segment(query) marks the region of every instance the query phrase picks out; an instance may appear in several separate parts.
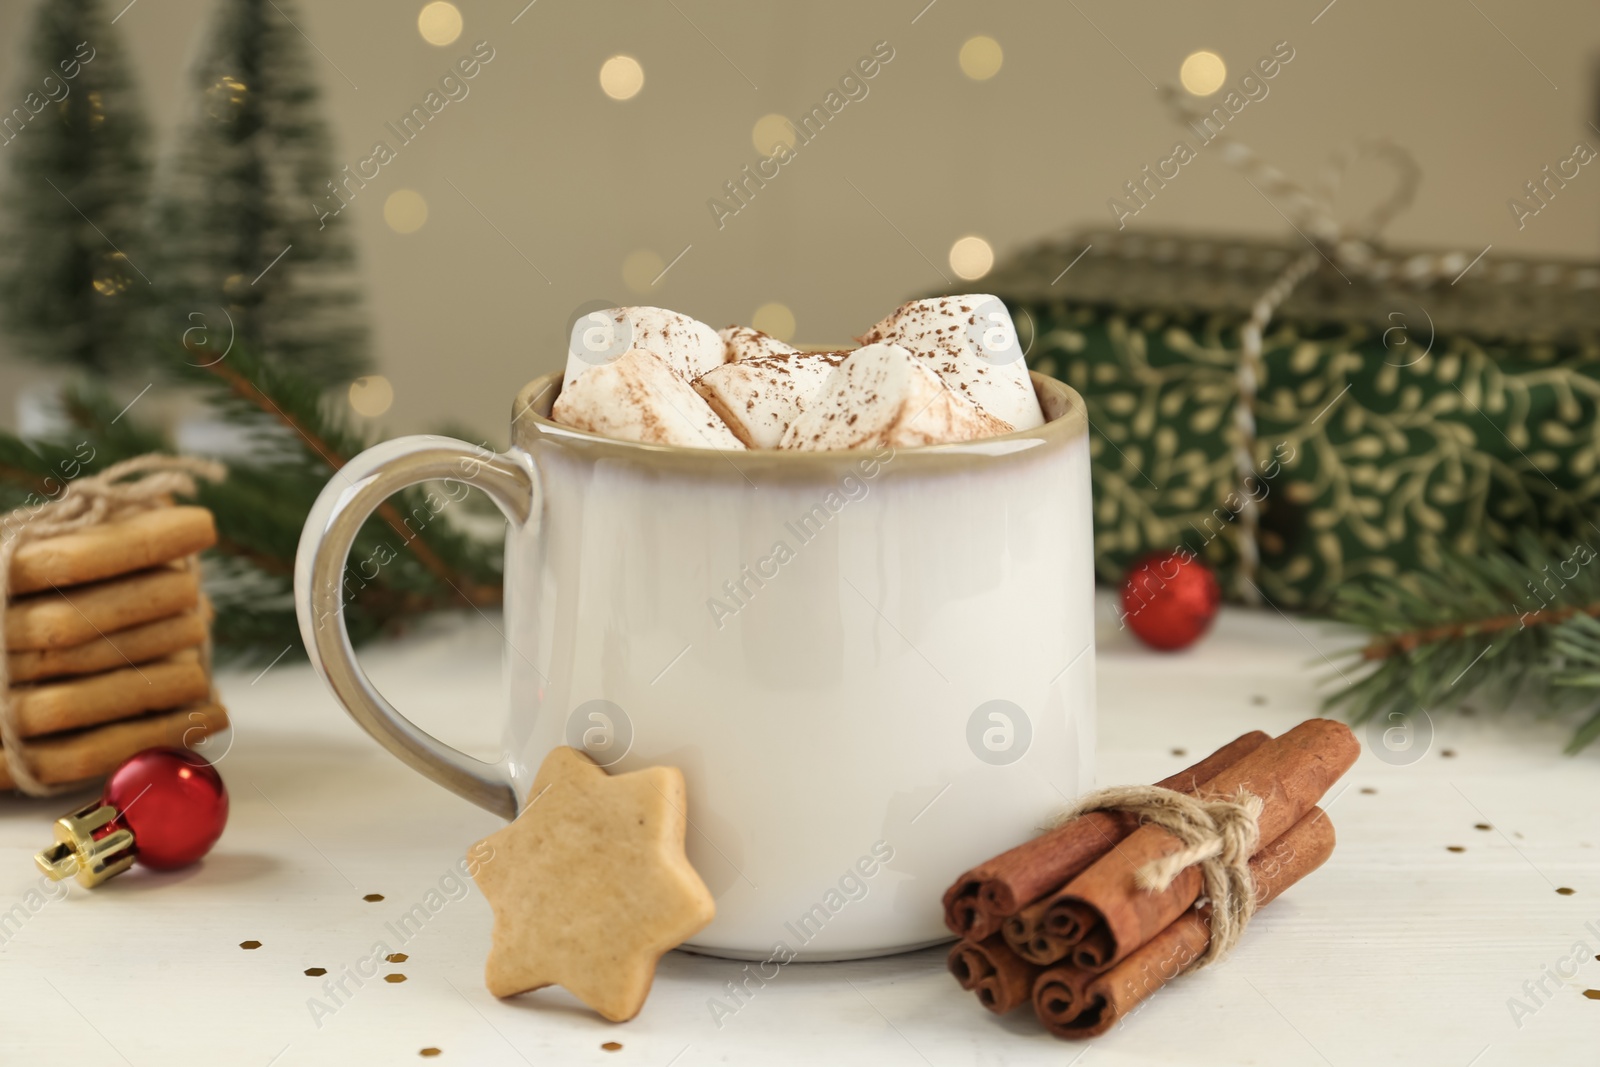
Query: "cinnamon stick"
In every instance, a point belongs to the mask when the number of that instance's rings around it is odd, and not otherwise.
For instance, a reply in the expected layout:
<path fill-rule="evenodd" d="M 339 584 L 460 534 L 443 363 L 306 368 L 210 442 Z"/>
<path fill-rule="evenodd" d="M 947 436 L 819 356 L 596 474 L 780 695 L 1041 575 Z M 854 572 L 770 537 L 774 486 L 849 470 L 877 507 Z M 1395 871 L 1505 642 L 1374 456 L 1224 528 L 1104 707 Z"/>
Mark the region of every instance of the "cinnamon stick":
<path fill-rule="evenodd" d="M 973 992 L 984 1006 L 996 1014 L 1004 1014 L 1030 1001 L 1035 980 L 1042 969 L 1023 960 L 1014 953 L 1000 935 L 993 935 L 981 942 L 962 940 L 953 945 L 947 959 L 947 967 L 964 989 Z"/>
<path fill-rule="evenodd" d="M 1203 886 L 1199 867 L 1184 869 L 1165 891 L 1149 892 L 1136 885 L 1137 870 L 1184 847 L 1179 839 L 1156 825 L 1142 826 L 1053 895 L 1024 910 L 1029 925 L 1024 937 L 1006 939 L 1021 956 L 1037 964 L 1050 964 L 1070 953 L 1074 965 L 1093 972 L 1112 968 L 1167 927 L 1195 902 Z M 1270 844 L 1302 818 L 1359 756 L 1360 745 L 1346 725 L 1330 720 L 1313 718 L 1260 747 L 1203 785 L 1203 795 L 1232 796 L 1242 788 L 1261 798 L 1264 804 L 1258 821 L 1262 845 Z"/>
<path fill-rule="evenodd" d="M 1046 966 L 1075 951 L 1082 957 L 1084 966 L 1094 969 L 1103 966 L 1109 958 L 1110 950 L 1105 933 L 1096 929 L 1096 919 L 1091 911 L 1072 902 L 1061 902 L 1058 898 L 1065 885 L 1115 848 L 1139 827 L 1137 817 L 1126 813 L 1098 812 L 1085 814 L 1073 823 L 1098 816 L 1115 819 L 1126 829 L 1113 841 L 1109 841 L 1087 862 L 1004 921 L 1002 930 L 1013 951 L 1037 966 Z M 1156 785 L 1197 795 L 1202 785 L 1272 740 L 1266 733 L 1257 731 L 1243 736 L 1196 767 L 1202 771 L 1210 771 L 1209 776 L 1185 775 L 1183 781 L 1166 780 Z M 1236 758 L 1224 762 L 1215 758 L 1231 750 L 1238 752 Z"/>
<path fill-rule="evenodd" d="M 1210 943 L 1210 907 L 1188 910 L 1164 930 L 1106 973 L 1096 975 L 1070 965 L 1043 970 L 1035 982 L 1032 997 L 1037 1018 L 1057 1037 L 1077 1039 L 1099 1036 L 1125 1017 L 1201 955 Z M 1323 864 L 1333 852 L 1336 834 L 1322 809 L 1313 807 L 1303 818 L 1250 861 L 1259 908 Z"/>
<path fill-rule="evenodd" d="M 1094 811 L 1024 843 L 962 874 L 944 895 L 945 921 L 950 931 L 972 942 L 984 941 L 1000 929 L 1004 920 L 1032 901 L 1063 886 L 1138 828 L 1133 816 Z M 1238 738 L 1192 766 L 1155 784 L 1164 788 L 1190 790 L 1213 777 L 1271 739 L 1262 731 L 1253 731 Z"/>

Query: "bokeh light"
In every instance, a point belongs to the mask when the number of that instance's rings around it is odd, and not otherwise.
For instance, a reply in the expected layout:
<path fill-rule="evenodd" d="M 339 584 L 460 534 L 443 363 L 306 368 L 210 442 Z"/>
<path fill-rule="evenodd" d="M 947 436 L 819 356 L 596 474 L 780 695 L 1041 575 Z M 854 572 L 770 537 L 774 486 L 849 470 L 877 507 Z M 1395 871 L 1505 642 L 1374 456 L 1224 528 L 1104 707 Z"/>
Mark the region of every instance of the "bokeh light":
<path fill-rule="evenodd" d="M 351 407 L 356 413 L 364 417 L 373 418 L 383 415 L 391 408 L 394 398 L 393 387 L 386 377 L 379 375 L 369 375 L 357 379 L 350 384 L 348 392 L 348 400 Z"/>
<path fill-rule="evenodd" d="M 641 249 L 630 253 L 625 259 L 622 268 L 623 282 L 635 293 L 645 293 L 651 290 L 655 281 L 665 267 L 665 263 L 657 253 L 648 249 Z"/>
<path fill-rule="evenodd" d="M 995 76 L 1000 70 L 1003 64 L 1003 51 L 1000 45 L 994 38 L 984 35 L 979 35 L 970 38 L 963 43 L 958 55 L 958 63 L 963 73 L 972 80 L 979 81 L 987 80 Z"/>
<path fill-rule="evenodd" d="M 995 256 L 991 245 L 982 237 L 970 235 L 958 239 L 951 247 L 948 258 L 951 269 L 963 280 L 974 280 L 985 276 L 992 268 Z"/>
<path fill-rule="evenodd" d="M 782 341 L 789 341 L 794 337 L 796 330 L 796 319 L 791 309 L 782 303 L 768 302 L 757 308 L 752 317 L 752 325 L 756 329 Z"/>
<path fill-rule="evenodd" d="M 631 99 L 640 92 L 644 83 L 644 73 L 639 62 L 631 56 L 619 54 L 611 57 L 605 61 L 600 70 L 599 78 L 602 89 L 609 98 L 621 101 Z"/>
<path fill-rule="evenodd" d="M 463 18 L 459 9 L 447 0 L 435 0 L 423 6 L 418 16 L 418 30 L 424 40 L 433 45 L 442 47 L 451 44 L 460 37 L 463 27 Z"/>
<path fill-rule="evenodd" d="M 1185 58 L 1180 69 L 1180 80 L 1187 91 L 1195 96 L 1207 96 L 1216 92 L 1224 83 L 1227 73 L 1226 65 L 1219 55 L 1211 51 L 1201 50 L 1192 53 Z"/>
<path fill-rule="evenodd" d="M 770 156 L 774 154 L 779 144 L 792 149 L 798 141 L 792 124 L 784 115 L 774 113 L 763 116 L 755 123 L 752 133 L 752 141 L 758 153 L 764 156 Z"/>
<path fill-rule="evenodd" d="M 418 231 L 426 222 L 429 214 L 426 199 L 418 192 L 411 189 L 398 189 L 389 195 L 384 202 L 383 214 L 386 224 L 397 234 L 408 234 Z"/>

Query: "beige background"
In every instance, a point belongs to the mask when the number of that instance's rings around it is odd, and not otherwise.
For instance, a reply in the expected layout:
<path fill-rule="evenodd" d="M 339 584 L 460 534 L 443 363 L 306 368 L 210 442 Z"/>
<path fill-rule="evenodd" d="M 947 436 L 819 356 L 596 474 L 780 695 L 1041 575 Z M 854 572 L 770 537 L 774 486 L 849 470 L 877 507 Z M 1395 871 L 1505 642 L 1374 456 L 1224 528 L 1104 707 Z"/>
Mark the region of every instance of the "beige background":
<path fill-rule="evenodd" d="M 525 0 L 459 0 L 466 29 L 453 45 L 432 47 L 416 31 L 420 2 L 300 2 L 290 13 L 325 57 L 313 56 L 342 163 L 353 163 L 478 40 L 497 51 L 462 102 L 452 104 L 352 204 L 380 373 L 393 381 L 395 404 L 377 423 L 395 433 L 464 421 L 499 440 L 512 394 L 527 378 L 561 364 L 569 316 L 588 300 L 663 304 L 723 326 L 774 300 L 793 308 L 801 340 L 839 340 L 863 329 L 906 297 L 947 283 L 949 246 L 964 234 L 982 234 L 1001 253 L 1070 225 L 1108 223 L 1107 199 L 1142 167 L 1169 154 L 1177 132 L 1149 84 L 1174 81 L 1183 56 L 1200 47 L 1223 55 L 1231 82 L 1285 39 L 1297 56 L 1231 127 L 1272 160 L 1308 180 L 1332 149 L 1356 137 L 1387 135 L 1411 147 L 1426 173 L 1420 202 L 1389 229 L 1392 240 L 1476 252 L 1595 255 L 1600 241 L 1600 163 L 1588 167 L 1520 233 L 1505 203 L 1545 166 L 1567 158 L 1579 139 L 1600 148 L 1594 128 L 1600 21 L 1592 0 L 1558 0 L 1529 9 L 1506 0 L 1452 0 L 1400 5 L 1361 0 L 1225 3 L 974 3 L 969 0 L 734 4 L 709 0 L 538 0 L 513 23 Z M 862 101 L 851 104 L 719 233 L 705 202 L 756 155 L 751 128 L 766 113 L 802 114 L 881 39 L 896 50 Z M 213 5 L 205 0 L 138 0 L 118 21 L 164 150 L 190 98 L 184 73 Z M 1288 234 L 1284 218 L 1212 154 L 1202 153 L 1129 227 L 1149 231 L 1175 227 Z M 32 3 L 0 3 L 0 92 L 16 94 L 16 44 L 31 18 Z M 600 64 L 617 52 L 637 56 L 647 77 L 641 94 L 624 103 L 607 99 L 597 83 Z M 1003 69 L 984 83 L 965 77 L 956 60 L 963 40 L 990 34 L 1004 47 Z M 431 214 L 417 233 L 397 235 L 383 221 L 384 198 L 402 187 L 422 193 Z M 621 269 L 630 253 L 649 249 L 665 262 L 690 249 L 647 293 L 629 290 Z M 7 394 L 41 371 L 9 365 L 0 374 Z M 1376 175 L 1351 187 L 1355 200 L 1380 189 Z"/>

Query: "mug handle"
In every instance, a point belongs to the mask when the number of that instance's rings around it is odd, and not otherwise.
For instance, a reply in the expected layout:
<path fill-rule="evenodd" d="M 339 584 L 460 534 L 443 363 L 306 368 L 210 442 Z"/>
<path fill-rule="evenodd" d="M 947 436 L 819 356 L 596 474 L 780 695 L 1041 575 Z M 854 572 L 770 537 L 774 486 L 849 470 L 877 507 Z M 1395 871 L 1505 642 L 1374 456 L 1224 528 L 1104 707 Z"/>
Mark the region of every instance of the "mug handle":
<path fill-rule="evenodd" d="M 355 658 L 344 615 L 343 578 L 349 551 L 362 525 L 387 498 L 399 490 L 430 480 L 458 481 L 484 490 L 510 522 L 522 526 L 534 512 L 539 485 L 531 465 L 445 437 L 415 434 L 380 443 L 350 460 L 323 489 L 308 516 L 299 543 L 295 566 L 294 589 L 301 638 L 313 666 L 352 718 L 391 753 L 429 779 L 509 821 L 516 816 L 516 795 L 504 764 L 485 763 L 446 745 L 410 722 L 379 693 Z"/>

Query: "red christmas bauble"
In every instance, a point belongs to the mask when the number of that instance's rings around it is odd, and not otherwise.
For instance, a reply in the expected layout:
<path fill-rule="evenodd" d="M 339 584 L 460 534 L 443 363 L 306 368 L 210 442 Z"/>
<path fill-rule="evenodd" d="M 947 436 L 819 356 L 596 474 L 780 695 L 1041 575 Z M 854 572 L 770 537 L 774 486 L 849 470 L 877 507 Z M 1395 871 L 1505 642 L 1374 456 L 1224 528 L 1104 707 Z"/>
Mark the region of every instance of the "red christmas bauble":
<path fill-rule="evenodd" d="M 1121 593 L 1121 603 L 1126 625 L 1149 647 L 1166 651 L 1182 649 L 1193 643 L 1209 628 L 1217 613 L 1221 599 L 1220 587 L 1211 569 L 1189 551 L 1181 549 L 1176 551 L 1156 551 L 1141 557 L 1126 572 Z"/>
<path fill-rule="evenodd" d="M 118 810 L 117 823 L 132 830 L 138 863 L 160 871 L 185 866 L 203 857 L 220 837 L 228 818 L 229 802 L 226 788 L 216 769 L 200 755 L 182 748 L 150 748 L 129 758 L 112 774 L 104 789 L 102 802 Z"/>

